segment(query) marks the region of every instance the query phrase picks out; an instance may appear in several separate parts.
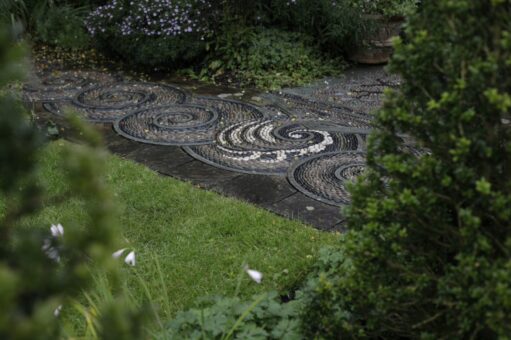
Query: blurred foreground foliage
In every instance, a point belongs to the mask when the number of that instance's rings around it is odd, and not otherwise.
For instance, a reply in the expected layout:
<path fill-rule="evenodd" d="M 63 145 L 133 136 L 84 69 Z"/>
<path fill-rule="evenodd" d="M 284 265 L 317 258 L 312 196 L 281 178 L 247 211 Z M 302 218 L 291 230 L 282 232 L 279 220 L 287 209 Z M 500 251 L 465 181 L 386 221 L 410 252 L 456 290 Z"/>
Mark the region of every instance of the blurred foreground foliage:
<path fill-rule="evenodd" d="M 82 140 L 77 144 L 66 144 L 63 148 L 65 154 L 62 166 L 66 169 L 67 190 L 55 196 L 49 196 L 37 177 L 39 153 L 45 139 L 32 122 L 30 116 L 6 88 L 11 83 L 22 79 L 24 47 L 12 41 L 11 33 L 1 29 L 0 37 L 0 240 L 0 339 L 54 339 L 62 335 L 62 326 L 59 314 L 71 305 L 92 282 L 91 264 L 103 268 L 115 288 L 118 273 L 111 255 L 118 245 L 116 208 L 102 174 L 105 153 L 101 148 L 101 141 L 96 133 L 76 119 L 70 117 L 70 123 L 81 132 Z M 140 339 L 143 335 L 142 320 L 138 311 L 128 306 L 121 295 L 106 303 L 99 311 L 95 320 L 98 338 Z M 21 221 L 25 220 L 43 207 L 56 206 L 72 198 L 80 198 L 89 216 L 84 220 L 68 221 L 60 231 L 56 220 L 50 233 L 50 226 L 20 227 Z"/>

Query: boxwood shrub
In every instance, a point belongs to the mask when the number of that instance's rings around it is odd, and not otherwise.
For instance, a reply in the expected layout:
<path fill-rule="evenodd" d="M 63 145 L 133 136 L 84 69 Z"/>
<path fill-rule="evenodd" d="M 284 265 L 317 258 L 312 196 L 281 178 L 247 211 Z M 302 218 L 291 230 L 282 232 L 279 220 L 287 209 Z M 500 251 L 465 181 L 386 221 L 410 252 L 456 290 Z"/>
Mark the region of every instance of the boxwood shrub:
<path fill-rule="evenodd" d="M 411 19 L 407 31 L 409 43 L 397 42 L 391 69 L 401 75 L 404 84 L 399 92 L 391 93 L 375 121 L 377 128 L 369 144 L 368 171 L 352 190 L 353 202 L 347 211 L 350 231 L 346 235 L 339 251 L 326 253 L 316 276 L 305 288 L 306 308 L 302 311 L 304 332 L 308 338 L 368 337 L 373 338 L 481 339 L 510 338 L 511 332 L 511 131 L 507 120 L 511 111 L 511 1 L 461 0 L 453 1 L 431 0 L 423 3 L 422 13 Z M 409 134 L 428 153 L 418 158 L 402 147 L 398 133 Z"/>

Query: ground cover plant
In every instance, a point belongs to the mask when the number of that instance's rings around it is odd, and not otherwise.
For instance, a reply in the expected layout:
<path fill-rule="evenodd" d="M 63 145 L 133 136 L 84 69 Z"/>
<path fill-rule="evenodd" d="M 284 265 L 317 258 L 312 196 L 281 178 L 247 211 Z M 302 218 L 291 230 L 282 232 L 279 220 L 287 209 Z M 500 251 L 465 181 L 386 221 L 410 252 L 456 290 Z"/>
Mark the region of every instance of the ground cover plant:
<path fill-rule="evenodd" d="M 345 64 L 341 58 L 333 59 L 322 56 L 318 51 L 311 47 L 310 38 L 299 33 L 294 33 L 273 29 L 258 29 L 248 28 L 242 29 L 232 27 L 220 35 L 216 40 L 212 51 L 204 61 L 205 65 L 197 74 L 198 79 L 217 81 L 226 79 L 232 83 L 243 86 L 253 86 L 266 89 L 276 89 L 287 86 L 305 84 L 322 77 L 340 74 Z"/>

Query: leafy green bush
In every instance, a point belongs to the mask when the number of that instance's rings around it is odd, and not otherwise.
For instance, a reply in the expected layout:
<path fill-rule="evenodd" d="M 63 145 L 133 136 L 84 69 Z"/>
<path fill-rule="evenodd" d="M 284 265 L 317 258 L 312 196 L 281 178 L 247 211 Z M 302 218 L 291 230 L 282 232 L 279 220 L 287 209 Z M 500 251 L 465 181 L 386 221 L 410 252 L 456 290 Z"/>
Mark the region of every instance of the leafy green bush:
<path fill-rule="evenodd" d="M 509 338 L 511 329 L 511 128 L 502 121 L 511 111 L 511 3 L 506 1 L 463 0 L 451 1 L 432 0 L 423 2 L 422 13 L 411 19 L 407 31 L 408 45 L 398 41 L 391 68 L 402 75 L 403 83 L 401 91 L 388 96 L 384 107 L 377 115 L 375 123 L 378 128 L 369 143 L 368 172 L 352 190 L 352 206 L 347 210 L 350 230 L 346 235 L 339 251 L 325 254 L 320 277 L 310 281 L 304 292 L 303 326 L 307 337 L 336 338 L 343 337 L 453 339 L 478 338 L 482 339 Z M 417 159 L 402 147 L 398 133 L 408 134 L 431 153 Z"/>
<path fill-rule="evenodd" d="M 238 298 L 215 298 L 205 302 L 197 309 L 192 309 L 188 311 L 178 313 L 174 320 L 169 323 L 168 331 L 165 338 L 176 339 L 294 339 L 301 338 L 298 317 L 299 305 L 297 301 L 282 304 L 277 293 L 273 292 L 254 297 L 251 302 L 243 302 Z"/>
<path fill-rule="evenodd" d="M 214 80 L 223 77 L 230 77 L 244 85 L 254 85 L 258 87 L 274 89 L 289 85 L 303 84 L 323 76 L 335 74 L 342 69 L 343 63 L 338 60 L 324 59 L 310 45 L 310 39 L 300 34 L 268 29 L 256 30 L 249 28 L 228 29 L 218 37 L 214 49 L 207 60 L 207 65 L 202 71 L 200 76 Z"/>
<path fill-rule="evenodd" d="M 311 0 L 298 0 L 294 1 L 284 0 L 272 1 L 269 12 L 270 20 L 279 26 L 289 31 L 299 32 L 307 35 L 313 37 L 314 43 L 321 47 L 322 51 L 334 55 L 340 55 L 344 53 L 360 39 L 359 37 L 365 28 L 365 21 L 362 19 L 361 12 L 352 5 L 351 1 Z"/>
<path fill-rule="evenodd" d="M 45 8 L 41 8 L 34 14 L 35 28 L 35 37 L 38 41 L 68 49 L 84 49 L 91 46 L 91 40 L 85 28 L 83 21 L 87 12 L 87 7 L 72 7 L 68 5 L 61 5 L 59 6 L 52 6 Z"/>
<path fill-rule="evenodd" d="M 61 47 L 67 49 L 85 49 L 91 46 L 90 38 L 86 31 L 83 21 L 90 8 L 97 1 L 39 0 L 0 0 L 0 23 L 8 24 L 12 26 L 20 24 L 31 37 L 33 40 Z"/>

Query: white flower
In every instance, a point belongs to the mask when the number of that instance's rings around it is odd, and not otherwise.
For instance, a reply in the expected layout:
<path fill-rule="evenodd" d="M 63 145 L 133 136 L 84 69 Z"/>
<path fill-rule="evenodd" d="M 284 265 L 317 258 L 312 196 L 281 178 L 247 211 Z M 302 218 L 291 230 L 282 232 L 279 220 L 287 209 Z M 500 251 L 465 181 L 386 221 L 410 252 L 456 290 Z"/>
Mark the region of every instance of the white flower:
<path fill-rule="evenodd" d="M 116 259 L 120 257 L 124 252 L 124 251 L 128 249 L 126 248 L 122 248 L 122 249 L 115 251 L 112 255 L 112 257 Z"/>
<path fill-rule="evenodd" d="M 62 307 L 62 305 L 59 305 L 54 311 L 53 313 L 55 317 L 58 317 L 60 314 Z"/>
<path fill-rule="evenodd" d="M 63 227 L 60 223 L 56 225 L 52 224 L 50 230 L 53 237 L 57 237 L 65 235 L 64 234 L 64 229 Z"/>
<path fill-rule="evenodd" d="M 263 275 L 262 273 L 256 270 L 249 269 L 248 266 L 245 270 L 246 272 L 250 277 L 253 280 L 257 283 L 261 283 L 261 282 Z"/>
<path fill-rule="evenodd" d="M 57 249 L 55 247 L 51 246 L 51 240 L 49 239 L 45 239 L 42 248 L 41 246 L 42 249 L 48 257 L 49 258 L 54 261 L 59 262 L 60 262 L 60 256 Z"/>
<path fill-rule="evenodd" d="M 126 257 L 124 261 L 127 264 L 133 266 L 135 266 L 136 262 L 135 256 L 135 252 L 133 251 L 131 251 Z"/>
<path fill-rule="evenodd" d="M 52 239 L 50 238 L 46 238 L 43 243 L 42 248 L 41 246 L 42 249 L 51 260 L 58 262 L 60 262 L 60 257 L 58 249 L 52 246 Z M 64 233 L 64 229 L 62 225 L 60 223 L 56 225 L 52 224 L 50 228 L 51 236 L 52 234 L 53 239 L 57 239 L 59 237 L 63 237 Z"/>

